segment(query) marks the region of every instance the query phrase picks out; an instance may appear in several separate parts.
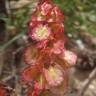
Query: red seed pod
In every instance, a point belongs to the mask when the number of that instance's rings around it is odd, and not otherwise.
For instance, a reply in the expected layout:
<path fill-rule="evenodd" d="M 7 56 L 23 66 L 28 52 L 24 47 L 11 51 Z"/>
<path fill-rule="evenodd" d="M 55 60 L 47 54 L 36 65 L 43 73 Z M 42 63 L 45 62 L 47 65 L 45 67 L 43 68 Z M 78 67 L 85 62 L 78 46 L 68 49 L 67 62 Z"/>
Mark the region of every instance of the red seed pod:
<path fill-rule="evenodd" d="M 48 45 L 49 40 L 45 40 L 43 41 L 38 43 L 36 46 L 38 49 L 45 49 Z"/>
<path fill-rule="evenodd" d="M 24 60 L 26 64 L 34 65 L 35 64 L 39 54 L 38 49 L 34 46 L 31 45 L 29 46 L 26 48 L 25 47 L 24 54 Z"/>
<path fill-rule="evenodd" d="M 64 19 L 63 13 L 61 11 L 57 6 L 54 6 L 52 10 L 50 11 L 46 17 L 48 23 L 49 22 L 54 22 L 63 23 Z"/>
<path fill-rule="evenodd" d="M 64 52 L 63 50 L 62 54 L 58 55 L 56 55 L 54 61 L 60 65 L 64 70 L 67 69 L 68 69 L 74 66 L 76 62 L 77 57 L 74 53 L 69 51 L 67 53 L 65 49 L 64 48 Z"/>
<path fill-rule="evenodd" d="M 69 70 L 67 69 L 63 71 L 63 78 L 64 78 L 62 83 L 59 85 L 55 87 L 50 87 L 50 91 L 58 96 L 65 96 L 66 94 L 69 90 Z"/>
<path fill-rule="evenodd" d="M 38 96 L 39 94 L 39 90 L 37 89 L 29 89 L 27 93 L 27 96 Z"/>
<path fill-rule="evenodd" d="M 56 6 L 53 8 L 53 12 L 55 13 L 55 18 L 56 22 L 63 22 L 64 20 L 64 16 L 60 9 Z"/>
<path fill-rule="evenodd" d="M 39 4 L 39 9 L 42 15 L 46 16 L 50 11 L 51 13 L 51 11 L 53 7 L 53 5 L 47 2 L 42 3 L 40 6 Z"/>
<path fill-rule="evenodd" d="M 66 39 L 64 35 L 64 27 L 62 23 L 50 23 L 50 25 L 49 25 L 52 31 L 52 35 L 53 37 L 56 41 L 61 40 L 63 40 L 65 45 Z"/>
<path fill-rule="evenodd" d="M 47 69 L 44 69 L 44 72 L 46 80 L 48 84 L 48 86 L 52 87 L 60 85 L 63 81 L 64 80 L 63 75 L 63 73 L 61 69 L 57 66 L 51 66 Z"/>
<path fill-rule="evenodd" d="M 38 22 L 42 21 L 46 21 L 46 17 L 42 15 L 40 11 L 39 12 L 39 8 L 38 8 L 32 13 L 31 20 L 31 21 L 35 22 L 38 21 Z"/>
<path fill-rule="evenodd" d="M 21 78 L 23 82 L 24 83 L 29 85 L 31 83 L 35 81 L 37 77 L 41 74 L 43 67 L 44 66 L 43 63 L 39 63 L 41 62 L 34 64 L 34 66 L 30 66 L 24 69 L 21 74 Z"/>
<path fill-rule="evenodd" d="M 64 32 L 64 27 L 63 23 L 50 23 L 49 26 L 53 29 L 51 30 L 55 33 L 63 33 Z M 63 35 L 64 35 L 65 34 L 63 34 Z"/>
<path fill-rule="evenodd" d="M 34 82 L 34 88 L 29 88 L 27 93 L 28 95 L 26 96 L 39 96 L 40 92 L 43 91 L 44 87 L 44 84 L 43 79 L 45 79 L 41 76 L 38 77 L 40 77 L 38 81 Z"/>
<path fill-rule="evenodd" d="M 42 41 L 48 39 L 51 33 L 51 29 L 49 28 L 47 24 L 46 25 L 41 23 L 39 25 L 39 23 L 34 27 L 30 28 L 29 37 L 33 39 L 34 40 L 38 41 Z"/>
<path fill-rule="evenodd" d="M 55 54 L 59 54 L 57 55 L 62 54 L 62 52 L 63 52 L 65 48 L 64 47 L 64 41 L 60 40 L 58 40 L 55 44 L 54 42 L 53 48 L 50 50 Z"/>
<path fill-rule="evenodd" d="M 43 3 L 40 2 L 37 7 L 35 11 L 32 13 L 31 21 L 41 21 L 48 22 L 46 20 L 46 16 L 50 13 L 54 6 L 53 4 L 48 1 L 44 1 L 46 2 L 41 2 Z"/>
<path fill-rule="evenodd" d="M 65 50 L 63 54 L 63 59 L 64 59 L 69 63 L 71 67 L 75 65 L 77 60 L 77 58 L 76 54 L 68 50 Z"/>
<path fill-rule="evenodd" d="M 49 0 L 47 1 L 46 1 L 42 3 L 39 4 L 37 8 L 32 14 L 31 22 L 32 21 L 38 21 L 51 22 L 63 22 L 64 21 L 64 17 L 63 14 L 59 8 L 50 2 L 50 0 Z"/>

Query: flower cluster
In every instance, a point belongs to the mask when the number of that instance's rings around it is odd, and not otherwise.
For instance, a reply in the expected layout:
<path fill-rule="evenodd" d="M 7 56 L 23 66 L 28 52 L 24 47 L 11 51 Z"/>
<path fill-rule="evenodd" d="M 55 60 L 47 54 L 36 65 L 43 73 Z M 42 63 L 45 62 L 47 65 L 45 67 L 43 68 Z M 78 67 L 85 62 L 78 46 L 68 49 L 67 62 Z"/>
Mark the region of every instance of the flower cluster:
<path fill-rule="evenodd" d="M 66 39 L 64 35 L 64 29 L 63 22 L 64 18 L 62 13 L 58 7 L 51 2 L 51 0 L 40 0 L 43 1 L 39 3 L 36 9 L 32 14 L 32 16 L 31 20 L 29 24 L 29 30 L 28 35 L 32 40 L 36 42 L 35 44 L 31 44 L 25 49 L 24 54 L 24 60 L 27 65 L 28 63 L 28 67 L 23 70 L 22 73 L 22 79 L 24 83 L 26 85 L 31 87 L 28 92 L 28 96 L 38 96 L 42 90 L 60 86 L 61 84 L 65 82 L 64 90 L 66 90 L 68 81 L 68 71 L 65 71 L 68 69 L 73 66 L 76 62 L 76 55 L 65 48 Z M 30 90 L 31 88 L 31 92 Z"/>

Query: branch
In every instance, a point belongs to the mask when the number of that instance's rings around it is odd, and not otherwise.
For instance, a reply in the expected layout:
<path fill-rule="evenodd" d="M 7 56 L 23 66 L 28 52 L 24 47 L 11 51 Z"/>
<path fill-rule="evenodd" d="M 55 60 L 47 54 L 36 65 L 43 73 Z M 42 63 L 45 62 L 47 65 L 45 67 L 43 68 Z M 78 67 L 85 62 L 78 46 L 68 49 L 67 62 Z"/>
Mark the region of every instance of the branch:
<path fill-rule="evenodd" d="M 2 51 L 14 42 L 20 38 L 22 38 L 26 32 L 23 32 L 14 37 L 6 43 L 4 45 L 0 46 L 0 51 Z"/>
<path fill-rule="evenodd" d="M 87 90 L 90 84 L 94 79 L 96 76 L 96 67 L 89 75 L 89 76 L 84 82 L 82 85 L 83 85 L 81 89 L 78 94 L 78 96 L 84 96 L 85 91 Z"/>

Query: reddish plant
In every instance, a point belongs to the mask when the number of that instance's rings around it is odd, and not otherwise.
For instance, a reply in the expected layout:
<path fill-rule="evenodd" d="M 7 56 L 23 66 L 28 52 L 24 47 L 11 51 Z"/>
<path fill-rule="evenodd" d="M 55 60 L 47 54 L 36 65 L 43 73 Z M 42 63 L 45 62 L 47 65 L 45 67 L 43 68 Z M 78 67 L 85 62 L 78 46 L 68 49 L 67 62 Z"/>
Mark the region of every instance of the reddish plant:
<path fill-rule="evenodd" d="M 8 94 L 7 90 L 6 89 L 1 83 L 0 86 L 0 96 L 7 96 Z"/>
<path fill-rule="evenodd" d="M 35 44 L 31 44 L 25 49 L 24 56 L 24 60 L 27 65 L 29 66 L 22 71 L 22 76 L 23 84 L 29 86 L 28 95 L 29 96 L 38 96 L 43 90 L 50 89 L 56 87 L 56 88 L 61 85 L 63 84 L 64 90 L 66 92 L 68 85 L 68 72 L 69 68 L 75 65 L 77 56 L 72 52 L 71 52 L 65 48 L 66 39 L 64 35 L 64 31 L 63 20 L 64 18 L 62 13 L 59 8 L 55 5 L 53 4 L 51 0 L 41 0 L 36 9 L 32 14 L 32 17 L 29 26 L 29 30 L 28 35 L 32 40 L 36 42 Z"/>

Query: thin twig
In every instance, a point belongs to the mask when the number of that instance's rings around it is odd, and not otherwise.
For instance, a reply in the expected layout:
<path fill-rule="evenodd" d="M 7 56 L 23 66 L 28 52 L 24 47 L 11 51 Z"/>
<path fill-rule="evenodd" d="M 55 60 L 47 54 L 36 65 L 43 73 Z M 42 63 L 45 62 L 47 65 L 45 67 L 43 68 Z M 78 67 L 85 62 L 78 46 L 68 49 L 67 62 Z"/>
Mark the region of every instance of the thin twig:
<path fill-rule="evenodd" d="M 24 49 L 24 47 L 22 46 L 20 47 L 12 53 L 14 54 L 12 55 L 15 55 L 20 52 L 20 51 Z"/>
<path fill-rule="evenodd" d="M 10 75 L 6 77 L 1 80 L 1 81 L 5 83 L 6 82 L 13 78 L 14 76 L 15 75 Z"/>
<path fill-rule="evenodd" d="M 5 0 L 5 5 L 8 16 L 10 17 L 11 13 L 10 5 L 9 0 Z"/>
<path fill-rule="evenodd" d="M 85 91 L 87 90 L 90 84 L 94 79 L 96 76 L 96 67 L 89 75 L 89 76 L 84 82 L 82 85 L 83 85 L 81 89 L 78 94 L 78 96 L 84 96 Z"/>
<path fill-rule="evenodd" d="M 17 69 L 15 65 L 15 60 L 14 62 L 15 59 L 15 55 L 17 54 L 13 54 L 12 58 L 13 56 L 12 68 L 12 72 L 15 78 L 15 83 L 14 81 L 15 85 L 14 87 L 16 88 L 14 88 L 16 96 L 22 96 L 20 95 L 21 91 L 21 87 L 18 80 L 19 79 L 18 76 L 17 71 L 18 73 Z M 19 51 L 19 50 L 18 49 L 18 51 Z"/>
<path fill-rule="evenodd" d="M 14 42 L 20 38 L 24 36 L 23 35 L 26 33 L 24 32 L 21 33 L 14 37 L 5 44 L 0 47 L 0 51 L 2 51 Z"/>
<path fill-rule="evenodd" d="M 4 63 L 4 59 L 3 54 L 4 56 L 4 52 L 5 51 L 1 52 L 0 57 L 0 76 L 1 76 L 3 68 Z"/>

